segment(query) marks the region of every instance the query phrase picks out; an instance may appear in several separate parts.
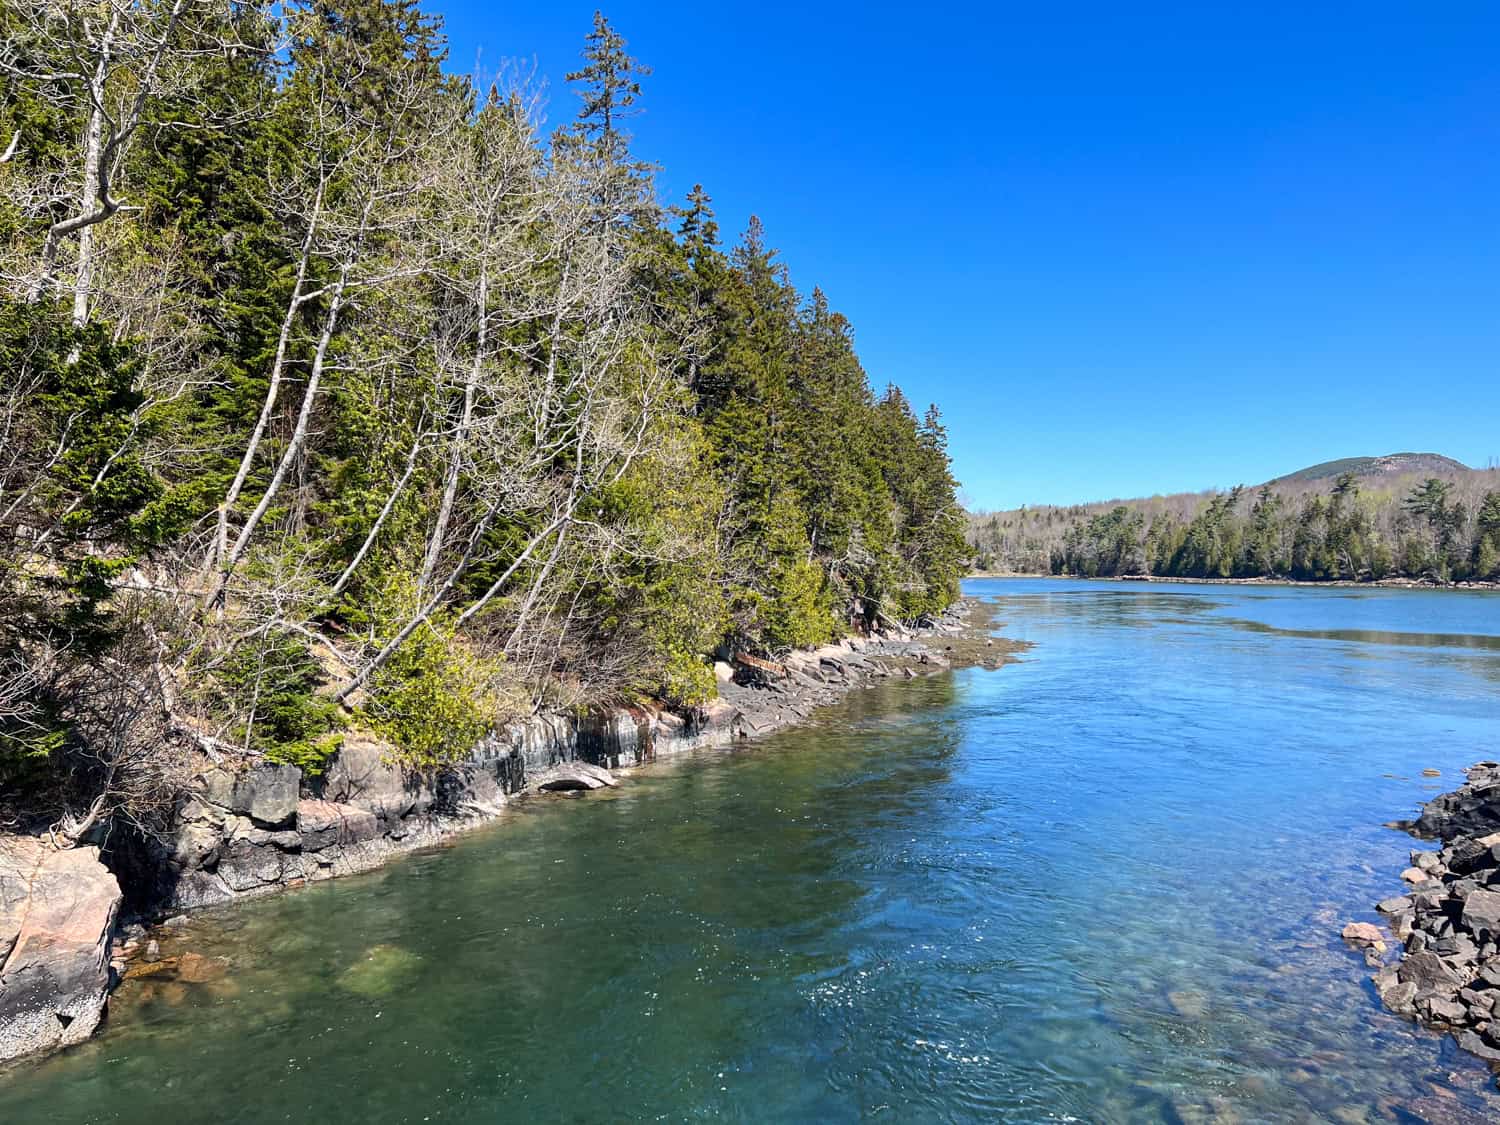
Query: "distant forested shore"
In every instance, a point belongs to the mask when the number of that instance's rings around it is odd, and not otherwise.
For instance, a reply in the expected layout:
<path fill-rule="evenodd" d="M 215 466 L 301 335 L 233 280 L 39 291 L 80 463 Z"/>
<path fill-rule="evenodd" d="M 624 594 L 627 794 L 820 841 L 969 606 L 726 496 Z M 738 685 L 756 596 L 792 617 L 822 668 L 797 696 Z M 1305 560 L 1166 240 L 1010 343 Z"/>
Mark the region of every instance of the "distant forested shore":
<path fill-rule="evenodd" d="M 1038 507 L 970 515 L 967 534 L 977 572 L 1112 577 L 1150 576 L 1188 580 L 1269 580 L 1302 582 L 1489 583 L 1500 580 L 1500 470 L 1459 470 L 1436 476 L 1408 474 L 1363 478 L 1347 471 L 1328 481 L 1287 480 L 1258 487 L 1065 507 Z"/>

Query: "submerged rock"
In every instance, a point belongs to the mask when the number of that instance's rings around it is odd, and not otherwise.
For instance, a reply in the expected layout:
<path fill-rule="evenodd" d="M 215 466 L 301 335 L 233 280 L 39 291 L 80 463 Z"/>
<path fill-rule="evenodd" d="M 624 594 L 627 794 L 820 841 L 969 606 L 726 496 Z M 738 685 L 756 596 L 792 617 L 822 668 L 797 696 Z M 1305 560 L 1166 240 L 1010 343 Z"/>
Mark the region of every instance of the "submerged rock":
<path fill-rule="evenodd" d="M 347 968 L 338 978 L 339 985 L 346 990 L 368 998 L 376 998 L 393 992 L 414 976 L 422 961 L 418 955 L 397 946 L 381 943 L 367 949 L 356 962 Z"/>

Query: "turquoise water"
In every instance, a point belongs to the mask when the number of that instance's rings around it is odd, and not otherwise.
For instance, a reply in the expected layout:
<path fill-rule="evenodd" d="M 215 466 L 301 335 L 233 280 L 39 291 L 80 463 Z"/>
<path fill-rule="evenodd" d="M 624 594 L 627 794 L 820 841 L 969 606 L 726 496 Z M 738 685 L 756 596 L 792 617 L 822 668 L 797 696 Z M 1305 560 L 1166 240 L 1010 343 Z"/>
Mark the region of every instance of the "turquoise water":
<path fill-rule="evenodd" d="M 1337 929 L 1393 890 L 1411 840 L 1380 825 L 1458 780 L 1460 766 L 1500 750 L 1500 595 L 1023 581 L 975 581 L 970 592 L 999 602 L 1002 633 L 1034 643 L 1018 665 L 872 689 L 746 751 L 712 753 L 642 771 L 609 793 L 531 802 L 448 848 L 412 856 L 381 871 L 199 916 L 178 940 L 232 966 L 224 980 L 192 985 L 126 982 L 104 1037 L 67 1054 L 0 1074 L 0 1122 L 61 1122 L 928 1121 L 1462 1121 L 1500 1118 L 1488 1071 L 1439 1038 L 1384 1014 Z"/>

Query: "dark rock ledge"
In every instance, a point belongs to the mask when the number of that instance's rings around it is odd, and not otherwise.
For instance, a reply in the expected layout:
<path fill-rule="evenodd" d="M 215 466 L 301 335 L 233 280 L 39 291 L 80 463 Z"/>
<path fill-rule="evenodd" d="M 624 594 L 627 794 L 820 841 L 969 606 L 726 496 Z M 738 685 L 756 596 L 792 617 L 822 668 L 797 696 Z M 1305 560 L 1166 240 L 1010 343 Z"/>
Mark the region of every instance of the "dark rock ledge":
<path fill-rule="evenodd" d="M 721 696 L 697 714 L 686 716 L 641 707 L 586 715 L 543 714 L 496 730 L 456 764 L 420 773 L 393 763 L 388 747 L 372 739 L 350 735 L 321 778 L 305 778 L 297 767 L 252 761 L 236 769 L 205 762 L 165 834 L 147 838 L 115 826 L 105 847 L 57 851 L 42 837 L 0 835 L 0 1061 L 66 1046 L 88 1037 L 102 1021 L 110 990 L 121 978 L 150 976 L 177 989 L 208 978 L 196 962 L 156 957 L 147 927 L 199 908 L 374 868 L 397 855 L 490 820 L 518 797 L 551 791 L 572 798 L 617 783 L 613 771 L 699 748 L 724 746 L 790 725 L 854 689 L 891 677 L 911 678 L 965 665 L 1000 666 L 1014 646 L 988 637 L 989 617 L 967 624 L 975 604 L 966 602 L 914 632 L 895 630 L 793 654 L 783 662 L 716 666 Z"/>
<path fill-rule="evenodd" d="M 1416 820 L 1391 825 L 1442 844 L 1441 849 L 1412 851 L 1411 866 L 1401 873 L 1408 891 L 1381 901 L 1377 907 L 1401 947 L 1398 960 L 1385 965 L 1368 933 L 1351 934 L 1361 923 L 1346 928 L 1345 939 L 1367 947 L 1367 958 L 1379 967 L 1372 980 L 1386 1008 L 1433 1029 L 1450 1032 L 1460 1048 L 1500 1068 L 1500 763 L 1488 761 L 1471 766 L 1462 787 L 1428 801 Z"/>

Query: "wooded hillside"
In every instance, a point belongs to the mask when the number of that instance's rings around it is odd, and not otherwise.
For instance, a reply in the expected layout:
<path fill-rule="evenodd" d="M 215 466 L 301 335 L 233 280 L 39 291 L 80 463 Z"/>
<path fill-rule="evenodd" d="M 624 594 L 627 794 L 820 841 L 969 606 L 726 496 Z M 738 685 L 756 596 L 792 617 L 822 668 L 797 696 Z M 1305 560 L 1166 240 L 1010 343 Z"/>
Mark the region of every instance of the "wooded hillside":
<path fill-rule="evenodd" d="M 543 707 L 648 697 L 691 708 L 715 692 L 708 656 L 722 643 L 764 654 L 825 640 L 865 621 L 918 618 L 953 599 L 967 556 L 937 409 L 918 415 L 894 386 L 874 394 L 853 348 L 852 328 L 820 291 L 798 292 L 758 220 L 726 251 L 704 189 L 665 207 L 627 131 L 648 73 L 601 15 L 569 80 L 581 103 L 575 119 L 543 136 L 533 90 L 512 75 L 481 83 L 450 73 L 439 23 L 408 0 L 14 2 L 0 11 L 0 775 L 11 807 L 54 809 L 59 833 L 74 838 L 110 814 L 147 820 L 171 793 L 181 748 L 262 755 L 316 769 L 351 723 L 378 731 L 417 764 L 461 752 L 498 717 Z"/>
<path fill-rule="evenodd" d="M 1500 579 L 1500 470 L 1455 470 L 1439 476 L 1398 472 L 1364 478 L 1347 471 L 1330 480 L 1284 478 L 1253 490 L 1184 494 L 1066 507 L 1040 507 L 969 515 L 968 539 L 980 569 L 1012 573 L 1044 573 L 1101 576 L 1150 574 L 1200 578 L 1279 577 L 1307 580 L 1368 580 L 1397 576 L 1438 582 Z"/>

